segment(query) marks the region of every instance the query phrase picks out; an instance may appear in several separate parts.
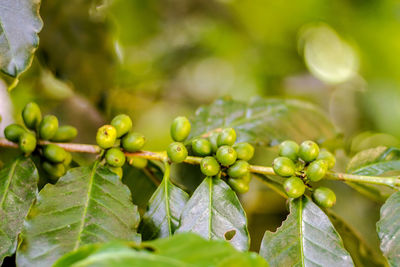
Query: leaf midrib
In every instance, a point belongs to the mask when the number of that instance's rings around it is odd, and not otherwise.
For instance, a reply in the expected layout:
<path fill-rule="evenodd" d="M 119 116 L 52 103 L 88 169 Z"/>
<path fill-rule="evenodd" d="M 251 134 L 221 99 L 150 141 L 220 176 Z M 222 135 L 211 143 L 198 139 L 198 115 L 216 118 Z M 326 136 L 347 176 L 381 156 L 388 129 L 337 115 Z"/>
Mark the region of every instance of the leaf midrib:
<path fill-rule="evenodd" d="M 302 217 L 303 209 L 303 199 L 300 199 L 299 202 L 299 207 L 298 205 L 299 213 L 299 232 L 301 240 L 300 243 L 300 253 L 302 266 L 305 266 L 304 259 L 304 246 L 303 241 L 304 243 L 303 226 L 303 221 Z"/>
<path fill-rule="evenodd" d="M 3 207 L 6 196 L 8 193 L 9 188 L 11 184 L 12 177 L 14 176 L 16 167 L 18 162 L 20 161 L 20 158 L 16 159 L 11 167 L 9 174 L 7 178 L 7 184 L 4 191 L 4 194 L 0 202 L 0 206 L 3 210 Z"/>
<path fill-rule="evenodd" d="M 84 227 L 86 221 L 86 217 L 88 210 L 89 203 L 90 201 L 90 197 L 92 193 L 94 177 L 95 173 L 97 169 L 98 161 L 96 161 L 93 165 L 93 167 L 91 171 L 89 184 L 87 197 L 85 202 L 83 214 L 79 228 L 77 240 L 74 246 L 73 251 L 77 249 L 79 246 L 81 241 L 81 237 Z"/>
<path fill-rule="evenodd" d="M 209 228 L 208 239 L 211 240 L 212 232 L 212 201 L 213 201 L 212 196 L 212 192 L 213 182 L 212 177 L 208 177 L 207 179 L 209 179 L 209 214 Z"/>

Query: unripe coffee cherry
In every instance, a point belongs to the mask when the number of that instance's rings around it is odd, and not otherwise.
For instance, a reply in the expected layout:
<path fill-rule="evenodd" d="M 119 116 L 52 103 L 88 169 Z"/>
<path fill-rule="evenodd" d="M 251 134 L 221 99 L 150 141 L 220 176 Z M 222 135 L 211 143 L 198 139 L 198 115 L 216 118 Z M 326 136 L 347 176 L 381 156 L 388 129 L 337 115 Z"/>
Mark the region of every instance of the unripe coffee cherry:
<path fill-rule="evenodd" d="M 138 169 L 142 169 L 146 167 L 148 163 L 148 160 L 144 158 L 134 157 L 130 157 L 128 161 L 130 165 Z"/>
<path fill-rule="evenodd" d="M 35 135 L 29 132 L 26 132 L 22 134 L 19 139 L 19 147 L 21 151 L 28 155 L 29 154 L 33 152 L 35 150 L 37 142 Z"/>
<path fill-rule="evenodd" d="M 294 175 L 295 173 L 296 167 L 292 160 L 286 157 L 278 157 L 274 159 L 273 164 L 273 169 L 276 174 L 283 177 L 289 177 Z"/>
<path fill-rule="evenodd" d="M 136 152 L 142 149 L 145 144 L 146 140 L 144 136 L 144 135 L 135 132 L 131 132 L 127 134 L 122 138 L 122 146 L 126 151 L 131 152 Z"/>
<path fill-rule="evenodd" d="M 310 162 L 314 160 L 318 157 L 319 151 L 319 145 L 312 141 L 305 141 L 301 143 L 299 150 L 299 156 L 302 160 L 306 162 Z"/>
<path fill-rule="evenodd" d="M 65 166 L 61 163 L 55 163 L 53 164 L 49 162 L 45 161 L 44 161 L 42 165 L 43 169 L 53 178 L 56 178 L 60 177 L 64 175 L 66 171 Z"/>
<path fill-rule="evenodd" d="M 26 130 L 21 126 L 17 124 L 9 124 L 4 130 L 4 134 L 6 138 L 10 141 L 14 142 L 18 142 L 19 139 L 22 134 L 26 132 Z"/>
<path fill-rule="evenodd" d="M 336 196 L 334 192 L 330 189 L 326 187 L 319 187 L 313 192 L 312 197 L 315 203 L 320 206 L 326 208 L 331 208 L 336 202 Z"/>
<path fill-rule="evenodd" d="M 123 171 L 122 167 L 115 167 L 107 165 L 108 169 L 112 172 L 116 174 L 121 180 L 123 176 Z"/>
<path fill-rule="evenodd" d="M 65 126 L 60 126 L 57 130 L 55 134 L 51 139 L 51 141 L 58 142 L 67 142 L 71 141 L 77 136 L 78 132 L 76 128 L 72 126 L 68 125 L 63 125 Z"/>
<path fill-rule="evenodd" d="M 59 124 L 58 123 L 58 118 L 53 115 L 46 115 L 40 123 L 39 128 L 39 134 L 40 138 L 46 140 L 50 140 L 56 133 L 58 129 Z"/>
<path fill-rule="evenodd" d="M 238 179 L 230 178 L 228 180 L 229 185 L 233 188 L 232 189 L 238 193 L 242 194 L 248 192 L 249 190 L 249 183 L 242 179 Z"/>
<path fill-rule="evenodd" d="M 111 125 L 114 126 L 117 132 L 117 138 L 119 138 L 124 135 L 128 133 L 131 130 L 132 126 L 132 122 L 131 118 L 127 115 L 125 114 L 122 114 L 115 116 L 111 122 Z"/>
<path fill-rule="evenodd" d="M 225 145 L 230 146 L 231 146 L 235 143 L 236 139 L 236 133 L 234 129 L 232 128 L 225 128 L 220 132 L 218 136 L 217 143 L 218 147 Z"/>
<path fill-rule="evenodd" d="M 237 158 L 243 160 L 248 161 L 253 157 L 254 153 L 254 148 L 251 144 L 244 142 L 233 145 L 233 147 L 237 153 Z"/>
<path fill-rule="evenodd" d="M 211 156 L 207 156 L 201 160 L 200 166 L 201 170 L 202 173 L 207 176 L 214 176 L 218 174 L 220 170 L 220 166 L 216 159 L 215 158 Z"/>
<path fill-rule="evenodd" d="M 116 136 L 117 136 L 115 127 L 111 125 L 104 125 L 98 129 L 96 137 L 96 141 L 99 146 L 104 149 L 111 148 L 114 144 L 116 140 Z"/>
<path fill-rule="evenodd" d="M 66 151 L 66 156 L 64 162 L 63 160 L 63 164 L 66 168 L 71 164 L 72 160 L 72 156 L 71 153 L 70 153 Z"/>
<path fill-rule="evenodd" d="M 315 182 L 319 181 L 326 175 L 328 168 L 328 167 L 327 163 L 323 160 L 318 160 L 311 162 L 306 171 L 306 175 L 309 180 Z"/>
<path fill-rule="evenodd" d="M 227 172 L 230 177 L 235 178 L 241 177 L 247 175 L 249 172 L 249 168 L 250 166 L 248 162 L 243 160 L 238 160 L 231 166 L 229 168 Z"/>
<path fill-rule="evenodd" d="M 296 177 L 292 177 L 287 179 L 286 179 L 283 184 L 283 187 L 288 196 L 292 198 L 297 198 L 303 195 L 305 191 L 305 186 L 303 182 L 300 178 Z"/>
<path fill-rule="evenodd" d="M 212 153 L 216 153 L 217 149 L 218 151 L 218 146 L 217 142 L 219 133 L 217 132 L 212 132 L 209 136 L 208 138 L 210 142 L 212 151 Z"/>
<path fill-rule="evenodd" d="M 324 160 L 328 165 L 328 169 L 332 169 L 334 166 L 336 162 L 335 156 L 327 150 L 324 149 L 320 151 L 318 156 L 317 159 L 320 160 Z"/>
<path fill-rule="evenodd" d="M 193 154 L 194 152 L 194 155 L 203 157 L 206 156 L 210 155 L 212 151 L 211 144 L 207 139 L 201 138 L 195 138 L 191 143 Z"/>
<path fill-rule="evenodd" d="M 237 154 L 235 150 L 230 146 L 222 146 L 218 148 L 216 155 L 217 160 L 224 166 L 229 166 L 236 162 L 237 156 Z"/>
<path fill-rule="evenodd" d="M 182 116 L 175 118 L 173 122 L 172 123 L 170 131 L 171 136 L 174 141 L 181 142 L 183 141 L 189 136 L 191 128 L 191 125 L 189 121 L 186 117 Z"/>
<path fill-rule="evenodd" d="M 122 167 L 124 164 L 126 160 L 125 154 L 118 148 L 112 148 L 106 151 L 105 157 L 107 164 L 114 167 Z"/>
<path fill-rule="evenodd" d="M 178 142 L 174 142 L 170 144 L 167 149 L 167 154 L 170 160 L 175 163 L 179 163 L 183 162 L 186 158 L 188 154 L 188 152 L 186 148 L 183 143 Z"/>
<path fill-rule="evenodd" d="M 43 149 L 43 154 L 45 158 L 49 161 L 53 163 L 60 163 L 64 161 L 66 159 L 67 155 L 66 151 L 62 148 L 54 144 L 47 144 Z"/>
<path fill-rule="evenodd" d="M 39 107 L 36 103 L 32 102 L 29 102 L 24 108 L 22 112 L 22 117 L 25 124 L 29 129 L 36 129 L 42 119 L 42 115 Z"/>
<path fill-rule="evenodd" d="M 298 158 L 299 149 L 299 145 L 295 142 L 290 140 L 286 140 L 279 145 L 279 155 L 283 157 L 286 157 L 290 159 L 295 162 Z"/>

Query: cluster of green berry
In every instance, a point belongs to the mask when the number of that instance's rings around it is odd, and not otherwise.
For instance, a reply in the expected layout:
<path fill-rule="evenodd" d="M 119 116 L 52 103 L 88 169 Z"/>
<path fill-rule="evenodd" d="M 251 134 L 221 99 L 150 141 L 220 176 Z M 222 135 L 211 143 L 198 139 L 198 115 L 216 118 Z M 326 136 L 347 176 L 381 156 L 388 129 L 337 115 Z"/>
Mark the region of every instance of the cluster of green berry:
<path fill-rule="evenodd" d="M 32 102 L 25 106 L 22 112 L 22 118 L 26 128 L 24 126 L 17 124 L 12 124 L 7 126 L 4 131 L 4 134 L 7 139 L 18 144 L 21 151 L 28 155 L 35 151 L 37 147 L 39 147 L 39 152 L 45 159 L 42 164 L 44 170 L 53 178 L 57 178 L 64 175 L 72 160 L 71 154 L 59 146 L 54 144 L 46 144 L 42 146 L 38 146 L 38 144 L 37 139 L 54 141 L 57 142 L 68 142 L 74 139 L 77 135 L 77 129 L 71 125 L 60 126 L 57 117 L 53 115 L 47 115 L 42 118 L 41 110 L 37 104 Z"/>
<path fill-rule="evenodd" d="M 121 178 L 122 178 L 123 174 L 122 166 L 126 163 L 126 157 L 124 153 L 121 149 L 121 147 L 128 152 L 136 152 L 142 149 L 146 141 L 144 135 L 131 131 L 133 125 L 130 116 L 121 113 L 113 118 L 110 125 L 104 125 L 97 130 L 96 140 L 97 144 L 103 149 L 105 149 L 105 161 L 109 169 Z M 144 168 L 147 164 L 147 160 L 133 157 L 128 160 L 130 164 L 138 168 Z"/>
<path fill-rule="evenodd" d="M 196 138 L 191 141 L 190 146 L 190 153 L 196 156 L 204 157 L 200 163 L 201 172 L 205 175 L 211 177 L 215 176 L 217 177 L 226 176 L 231 187 L 236 191 L 243 194 L 249 190 L 249 184 L 251 177 L 249 169 L 250 166 L 248 162 L 254 155 L 254 147 L 248 143 L 236 143 L 236 131 L 232 128 L 226 128 L 219 132 L 212 132 L 208 138 Z M 171 126 L 171 137 L 175 142 L 171 143 L 167 150 L 168 157 L 173 162 L 179 163 L 184 161 L 188 155 L 188 150 L 182 142 L 189 136 L 191 128 L 189 120 L 185 117 L 176 117 Z"/>
<path fill-rule="evenodd" d="M 328 170 L 334 167 L 336 161 L 333 154 L 326 150 L 320 150 L 319 145 L 312 141 L 305 141 L 300 144 L 300 147 L 295 141 L 288 140 L 281 143 L 279 147 L 279 157 L 275 158 L 273 162 L 273 168 L 275 173 L 282 177 L 287 178 L 283 184 L 284 189 L 289 197 L 294 198 L 298 198 L 304 194 L 307 186 L 312 192 L 313 200 L 319 205 L 326 208 L 332 207 L 336 201 L 335 193 L 330 189 L 326 187 L 318 187 L 317 189 L 313 190 L 309 184 L 309 182 L 317 182 L 324 178 Z"/>

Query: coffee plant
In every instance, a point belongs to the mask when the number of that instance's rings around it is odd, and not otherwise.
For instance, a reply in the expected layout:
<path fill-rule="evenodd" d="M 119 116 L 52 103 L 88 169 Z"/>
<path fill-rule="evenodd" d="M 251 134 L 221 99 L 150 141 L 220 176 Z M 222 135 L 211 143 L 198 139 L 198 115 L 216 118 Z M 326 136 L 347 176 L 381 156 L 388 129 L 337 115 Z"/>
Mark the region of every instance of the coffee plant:
<path fill-rule="evenodd" d="M 342 137 L 320 109 L 305 101 L 274 98 L 259 98 L 246 102 L 221 97 L 208 105 L 202 106 L 189 118 L 184 115 L 174 118 L 169 129 L 156 129 L 170 132 L 171 142 L 163 151 L 143 150 L 147 140 L 127 114 L 118 114 L 107 124 L 100 127 L 91 144 L 72 143 L 79 133 L 72 125 L 63 125 L 62 120 L 51 114 L 43 115 L 38 103 L 28 102 L 20 112 L 21 123 L 5 124 L 4 137 L 0 137 L 0 155 L 10 163 L 0 165 L 0 264 L 14 262 L 18 266 L 283 266 L 400 266 L 400 148 L 381 146 L 360 151 L 352 157 L 344 172 L 336 171 L 335 151 L 342 143 Z M 0 39 L 0 65 L 3 77 L 11 89 L 18 83 L 19 75 L 30 66 L 42 24 L 38 13 L 39 1 L 23 0 L 19 1 L 5 0 L 0 5 L 0 29 L 5 38 Z M 289 214 L 276 231 L 265 231 L 259 251 L 250 253 L 250 237 L 246 213 L 241 204 L 241 195 L 251 190 L 252 179 L 257 179 L 265 186 L 287 200 Z M 326 185 L 327 180 L 347 185 L 382 205 L 376 227 L 382 255 L 376 255 L 363 242 L 363 238 L 331 209 L 339 201 L 333 189 Z M 200 181 L 192 191 L 172 175 L 178 172 L 182 177 L 191 175 L 200 177 Z M 264 148 L 272 148 L 276 157 L 272 160 L 264 160 L 261 153 L 256 164 L 252 158 Z M 137 179 L 138 174 L 157 186 L 151 193 Z M 84 164 L 79 158 L 82 153 L 94 155 L 91 164 Z M 135 193 L 148 201 L 144 210 L 139 210 Z M 11 150 L 19 151 L 15 158 L 11 158 Z M 24 15 L 24 24 L 15 21 Z M 188 165 L 196 168 L 185 169 Z"/>

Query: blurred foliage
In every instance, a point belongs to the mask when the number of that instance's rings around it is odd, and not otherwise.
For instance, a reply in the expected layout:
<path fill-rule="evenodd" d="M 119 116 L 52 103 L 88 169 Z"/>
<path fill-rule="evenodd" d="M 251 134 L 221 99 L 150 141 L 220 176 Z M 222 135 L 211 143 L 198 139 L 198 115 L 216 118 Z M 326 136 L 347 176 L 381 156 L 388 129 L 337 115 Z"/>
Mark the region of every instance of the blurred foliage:
<path fill-rule="evenodd" d="M 19 84 L 10 94 L 10 99 L 4 95 L 4 85 L 0 89 L 0 112 L 5 122 L 21 121 L 20 112 L 27 101 L 36 100 L 45 113 L 53 113 L 60 117 L 61 123 L 75 125 L 79 130 L 78 142 L 93 143 L 96 128 L 113 116 L 122 112 L 129 114 L 134 120 L 134 129 L 146 135 L 148 142 L 145 148 L 162 150 L 170 142 L 168 127 L 173 117 L 180 114 L 191 114 L 200 104 L 208 104 L 218 97 L 229 95 L 234 99 L 248 100 L 255 96 L 276 96 L 309 100 L 323 108 L 343 135 L 345 140 L 343 149 L 337 151 L 338 158 L 337 171 L 343 171 L 350 157 L 362 150 L 380 145 L 400 147 L 400 75 L 400 26 L 398 1 L 392 0 L 373 1 L 345 0 L 332 1 L 322 0 L 263 1 L 259 0 L 246 1 L 232 0 L 189 1 L 175 0 L 158 1 L 128 0 L 42 0 L 41 15 L 44 25 L 40 35 L 40 44 L 31 68 L 21 75 Z M 257 250 L 264 230 L 275 230 L 287 213 L 284 200 L 260 183 L 252 182 L 251 191 L 241 197 L 249 217 L 253 240 L 252 249 Z M 337 213 L 354 226 L 366 222 L 357 229 L 377 251 L 377 235 L 372 231 L 378 216 L 377 205 L 347 186 L 334 184 L 338 197 Z M 268 166 L 276 154 L 275 149 L 258 148 L 254 162 Z M 198 184 L 198 176 L 193 174 L 193 168 L 187 167 L 184 176 L 186 186 L 191 190 L 191 178 Z M 85 158 L 74 158 L 76 162 L 84 162 Z M 353 208 L 347 208 L 350 201 Z M 149 183 L 149 191 L 154 189 Z"/>

